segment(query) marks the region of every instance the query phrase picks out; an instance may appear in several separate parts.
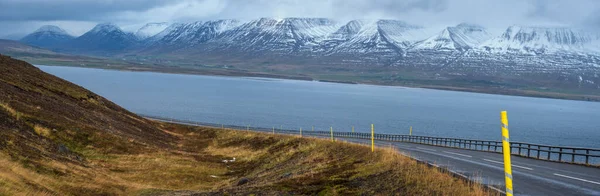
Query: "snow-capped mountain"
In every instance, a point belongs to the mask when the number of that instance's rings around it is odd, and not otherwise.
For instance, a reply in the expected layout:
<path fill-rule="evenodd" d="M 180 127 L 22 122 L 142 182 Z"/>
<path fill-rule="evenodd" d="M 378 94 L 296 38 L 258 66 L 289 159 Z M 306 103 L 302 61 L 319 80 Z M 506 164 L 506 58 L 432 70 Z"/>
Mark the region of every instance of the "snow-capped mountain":
<path fill-rule="evenodd" d="M 406 49 L 416 42 L 422 40 L 428 35 L 422 27 L 395 20 L 353 20 L 340 28 L 334 33 L 330 35 L 323 45 L 328 52 L 334 54 L 339 53 L 343 54 L 354 53 L 360 54 L 377 53 L 398 53 L 396 54 L 404 53 Z"/>
<path fill-rule="evenodd" d="M 136 35 L 138 39 L 142 40 L 153 36 L 161 32 L 171 25 L 170 24 L 165 22 L 161 22 L 163 23 L 149 23 L 145 25 L 136 31 L 135 35 Z"/>
<path fill-rule="evenodd" d="M 185 24 L 179 24 L 173 25 L 157 35 L 161 39 L 156 39 L 158 44 L 165 45 L 181 45 L 181 47 L 187 47 L 206 42 L 209 40 L 213 39 L 225 31 L 229 30 L 235 27 L 240 23 L 236 20 L 214 20 L 216 21 L 197 22 Z"/>
<path fill-rule="evenodd" d="M 576 29 L 566 28 L 534 27 L 511 26 L 503 34 L 495 36 L 488 33 L 484 27 L 472 24 L 462 24 L 435 30 L 396 20 L 353 20 L 343 24 L 327 18 L 262 18 L 245 22 L 234 20 L 220 20 L 185 23 L 174 23 L 165 28 L 163 23 L 152 23 L 139 30 L 137 34 L 153 35 L 142 40 L 131 33 L 124 32 L 114 24 L 100 24 L 85 34 L 64 44 L 58 51 L 86 54 L 137 56 L 143 58 L 148 55 L 187 57 L 194 57 L 188 59 L 209 59 L 215 63 L 222 63 L 229 60 L 237 62 L 251 60 L 287 63 L 323 64 L 345 66 L 371 66 L 375 65 L 405 67 L 432 70 L 463 70 L 487 72 L 495 72 L 502 68 L 510 68 L 516 70 L 546 70 L 569 69 L 576 67 L 600 67 L 600 35 Z M 54 28 L 44 28 L 43 32 L 62 32 Z"/>
<path fill-rule="evenodd" d="M 173 23 L 160 32 L 144 40 L 143 44 L 148 45 L 154 44 L 173 32 L 176 31 L 186 24 L 180 23 Z"/>
<path fill-rule="evenodd" d="M 69 42 L 66 50 L 71 51 L 77 53 L 92 53 L 104 55 L 108 55 L 115 52 L 119 52 L 138 43 L 138 39 L 134 34 L 125 32 L 115 25 L 110 23 L 102 23 L 104 24 L 99 24 L 92 29 L 81 36 Z"/>
<path fill-rule="evenodd" d="M 438 34 L 418 43 L 413 49 L 420 50 L 429 50 L 452 51 L 464 51 L 478 46 L 484 42 L 491 39 L 493 36 L 487 32 L 485 28 L 478 25 L 475 25 L 463 23 L 453 27 L 448 27 Z"/>
<path fill-rule="evenodd" d="M 20 42 L 35 46 L 38 46 L 44 48 L 54 48 L 71 40 L 75 38 L 70 35 L 64 30 L 57 26 L 50 25 L 46 25 L 41 27 L 34 32 L 22 38 Z"/>
<path fill-rule="evenodd" d="M 213 40 L 207 42 L 207 49 L 245 51 L 253 53 L 258 52 L 271 52 L 279 54 L 289 54 L 294 52 L 311 50 L 312 47 L 316 46 L 328 35 L 336 31 L 338 27 L 337 23 L 329 19 L 321 18 L 286 18 L 282 19 L 263 18 L 254 20 L 223 32 Z"/>
<path fill-rule="evenodd" d="M 481 44 L 479 48 L 488 52 L 495 53 L 503 53 L 526 54 L 533 55 L 555 53 L 600 53 L 596 48 L 593 48 L 594 43 L 599 39 L 592 34 L 580 30 L 569 28 L 530 27 L 520 26 L 511 26 L 500 36 Z"/>

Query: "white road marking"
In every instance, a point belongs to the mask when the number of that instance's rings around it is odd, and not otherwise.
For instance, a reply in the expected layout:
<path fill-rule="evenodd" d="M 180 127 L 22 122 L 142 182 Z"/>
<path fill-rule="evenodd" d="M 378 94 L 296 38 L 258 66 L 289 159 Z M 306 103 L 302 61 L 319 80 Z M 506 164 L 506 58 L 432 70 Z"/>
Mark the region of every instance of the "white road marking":
<path fill-rule="evenodd" d="M 521 166 L 513 164 L 511 165 L 514 167 L 515 167 L 528 170 L 533 170 L 532 168 Z M 482 159 L 489 162 L 491 162 L 500 164 L 504 164 L 505 163 L 497 161 L 486 159 Z"/>
<path fill-rule="evenodd" d="M 468 155 L 457 153 L 447 151 L 443 151 L 443 152 L 456 155 L 461 156 L 467 157 L 471 158 L 473 156 L 469 155 Z"/>
<path fill-rule="evenodd" d="M 553 174 L 557 176 L 558 176 L 572 179 L 581 181 L 591 183 L 600 185 L 600 182 L 597 182 L 583 179 L 569 176 L 559 174 L 555 173 Z"/>
<path fill-rule="evenodd" d="M 418 149 L 426 150 L 431 151 L 438 151 L 436 150 L 427 148 L 415 147 Z"/>

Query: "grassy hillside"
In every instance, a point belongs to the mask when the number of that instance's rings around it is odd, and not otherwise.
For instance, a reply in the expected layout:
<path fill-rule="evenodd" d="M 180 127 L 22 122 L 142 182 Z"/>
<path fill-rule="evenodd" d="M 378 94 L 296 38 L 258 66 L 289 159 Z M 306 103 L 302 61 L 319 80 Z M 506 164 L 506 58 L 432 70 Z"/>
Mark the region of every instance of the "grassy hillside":
<path fill-rule="evenodd" d="M 43 72 L 27 63 L 0 55 L 0 195 L 192 195 L 221 195 L 225 193 L 245 195 L 253 193 L 261 195 L 298 194 L 311 195 L 392 195 L 484 195 L 488 194 L 478 186 L 454 178 L 435 169 L 426 167 L 398 154 L 392 149 L 378 149 L 374 154 L 365 146 L 324 140 L 217 129 L 181 126 L 150 121 L 140 117 L 85 89 Z M 223 163 L 234 158 L 235 162 Z"/>

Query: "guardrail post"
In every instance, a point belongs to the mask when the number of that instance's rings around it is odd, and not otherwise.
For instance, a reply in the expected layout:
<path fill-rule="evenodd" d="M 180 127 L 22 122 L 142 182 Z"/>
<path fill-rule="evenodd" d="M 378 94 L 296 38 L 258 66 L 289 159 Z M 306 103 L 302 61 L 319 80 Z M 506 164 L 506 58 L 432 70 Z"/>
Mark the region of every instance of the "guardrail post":
<path fill-rule="evenodd" d="M 496 153 L 497 151 L 498 143 L 496 142 L 495 141 L 494 150 Z"/>
<path fill-rule="evenodd" d="M 588 164 L 589 164 L 589 150 L 586 150 L 586 158 L 585 163 Z"/>
<path fill-rule="evenodd" d="M 563 148 L 559 148 L 560 153 L 559 154 L 559 162 L 562 161 L 562 153 L 563 155 L 562 151 L 563 153 Z"/>
<path fill-rule="evenodd" d="M 528 157 L 527 155 L 528 159 L 530 156 L 530 149 L 531 147 L 529 143 L 528 146 L 527 153 Z"/>
<path fill-rule="evenodd" d="M 572 159 L 572 163 L 575 163 L 575 154 L 576 150 L 574 148 L 573 150 Z"/>
<path fill-rule="evenodd" d="M 508 125 L 507 112 L 502 110 L 501 115 L 502 134 L 503 150 L 504 157 L 505 175 L 506 195 L 508 196 L 512 196 L 513 194 L 513 185 L 512 183 L 513 179 L 511 165 L 511 153 L 509 135 Z"/>

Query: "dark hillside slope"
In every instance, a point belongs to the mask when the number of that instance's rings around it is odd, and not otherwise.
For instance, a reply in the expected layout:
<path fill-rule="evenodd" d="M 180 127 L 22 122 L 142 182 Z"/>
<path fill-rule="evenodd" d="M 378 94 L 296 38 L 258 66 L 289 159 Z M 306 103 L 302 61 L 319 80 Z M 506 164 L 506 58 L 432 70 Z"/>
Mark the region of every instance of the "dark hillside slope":
<path fill-rule="evenodd" d="M 0 39 L 0 54 L 5 54 L 23 56 L 60 56 L 60 55 L 52 51 L 36 47 L 27 45 L 16 41 Z"/>
<path fill-rule="evenodd" d="M 79 152 L 87 150 L 115 153 L 133 153 L 144 148 L 153 147 L 168 147 L 172 140 L 171 136 L 156 128 L 155 124 L 124 109 L 102 97 L 72 83 L 43 72 L 37 68 L 23 61 L 0 55 L 0 149 L 10 154 L 12 158 L 26 157 L 30 159 L 33 157 L 68 158 L 78 161 L 82 159 L 71 152 Z"/>

